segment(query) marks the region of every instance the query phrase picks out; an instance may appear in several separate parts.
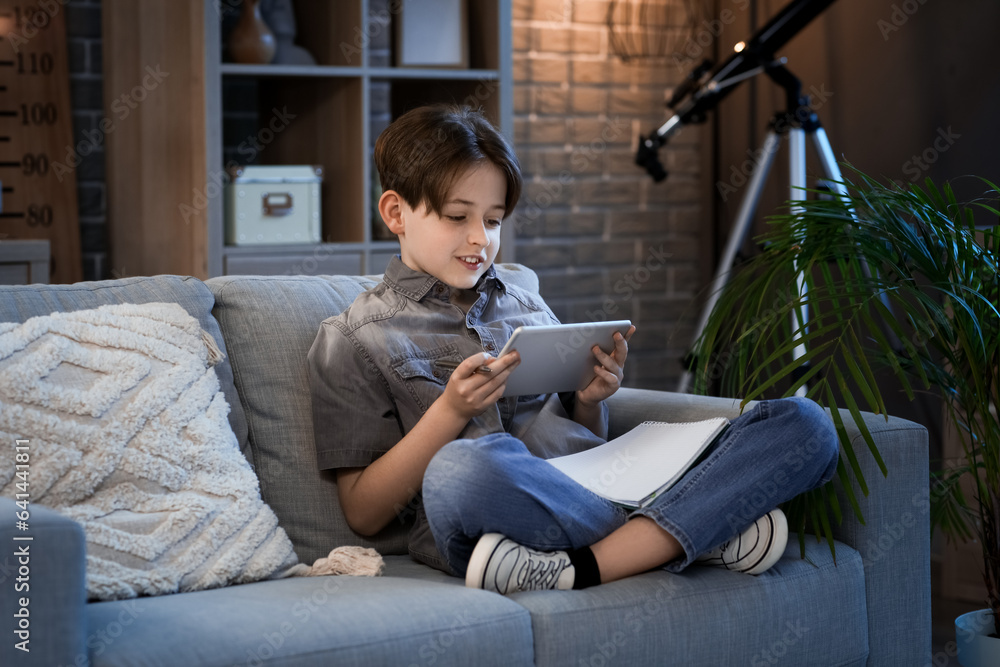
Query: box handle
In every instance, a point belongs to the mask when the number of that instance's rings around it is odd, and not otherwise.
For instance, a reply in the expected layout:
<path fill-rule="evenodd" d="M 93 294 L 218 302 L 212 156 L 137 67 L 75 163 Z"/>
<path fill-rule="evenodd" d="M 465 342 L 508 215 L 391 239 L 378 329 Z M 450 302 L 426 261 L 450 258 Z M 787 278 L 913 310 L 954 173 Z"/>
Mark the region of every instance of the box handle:
<path fill-rule="evenodd" d="M 286 192 L 282 193 L 262 193 L 262 203 L 263 211 L 265 216 L 283 216 L 291 214 L 293 210 L 293 199 L 291 193 Z"/>

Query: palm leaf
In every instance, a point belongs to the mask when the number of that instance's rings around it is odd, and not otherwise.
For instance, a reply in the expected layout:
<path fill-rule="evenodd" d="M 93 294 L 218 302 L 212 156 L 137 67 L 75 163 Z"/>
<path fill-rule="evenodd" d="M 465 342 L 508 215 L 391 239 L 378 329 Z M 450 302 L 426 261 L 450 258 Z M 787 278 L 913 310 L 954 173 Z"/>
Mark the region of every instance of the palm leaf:
<path fill-rule="evenodd" d="M 768 230 L 758 240 L 763 250 L 732 271 L 695 346 L 695 391 L 743 397 L 743 405 L 756 398 L 790 396 L 800 387 L 829 410 L 843 448 L 837 475 L 829 488 L 806 494 L 785 505 L 791 523 L 801 531 L 809 530 L 833 548 L 832 525 L 843 517 L 832 484 L 841 486 L 852 512 L 863 522 L 854 487 L 867 496 L 869 489 L 844 420 L 853 422 L 883 475 L 889 473 L 864 418 L 864 411 L 886 415 L 885 390 L 876 379 L 876 371 L 886 371 L 906 397 L 938 387 L 955 414 L 970 417 L 970 467 L 938 480 L 934 497 L 933 525 L 962 540 L 972 535 L 974 524 L 967 521 L 970 508 L 955 480 L 975 472 L 978 507 L 1000 496 L 1000 438 L 994 412 L 1000 380 L 1000 284 L 997 271 L 1000 228 L 976 229 L 973 210 L 1000 216 L 996 203 L 1000 191 L 991 181 L 982 181 L 990 190 L 974 202 L 958 203 L 952 184 L 886 185 L 852 169 L 856 183 L 845 179 L 846 196 L 832 200 L 810 199 L 789 203 L 789 210 L 769 219 Z M 804 292 L 792 289 L 800 274 L 804 279 Z M 801 314 L 794 330 L 789 325 L 792 312 Z M 802 345 L 807 351 L 798 360 L 792 355 Z"/>

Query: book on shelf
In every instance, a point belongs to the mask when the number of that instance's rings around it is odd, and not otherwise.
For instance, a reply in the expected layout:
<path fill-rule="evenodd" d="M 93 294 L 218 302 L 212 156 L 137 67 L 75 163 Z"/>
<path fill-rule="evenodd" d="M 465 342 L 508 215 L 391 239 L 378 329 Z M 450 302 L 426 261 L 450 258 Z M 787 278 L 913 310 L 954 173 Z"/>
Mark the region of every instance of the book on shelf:
<path fill-rule="evenodd" d="M 721 417 L 692 422 L 668 422 L 646 421 L 622 435 L 592 449 L 547 460 L 565 474 L 595 493 L 625 507 L 634 508 L 644 507 L 679 480 L 729 425 L 729 419 Z"/>

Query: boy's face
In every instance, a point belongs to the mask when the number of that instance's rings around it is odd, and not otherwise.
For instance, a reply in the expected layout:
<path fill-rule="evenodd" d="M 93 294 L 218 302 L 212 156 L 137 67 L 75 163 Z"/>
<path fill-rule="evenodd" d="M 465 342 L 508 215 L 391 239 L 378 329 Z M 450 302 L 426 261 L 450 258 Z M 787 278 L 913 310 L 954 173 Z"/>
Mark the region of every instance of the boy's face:
<path fill-rule="evenodd" d="M 440 215 L 430 211 L 425 204 L 413 210 L 405 201 L 400 203 L 402 224 L 397 232 L 400 240 L 402 261 L 412 269 L 422 271 L 455 288 L 471 289 L 493 262 L 499 249 L 501 221 L 505 213 L 506 181 L 500 170 L 489 162 L 471 168 L 456 182 L 444 204 Z"/>

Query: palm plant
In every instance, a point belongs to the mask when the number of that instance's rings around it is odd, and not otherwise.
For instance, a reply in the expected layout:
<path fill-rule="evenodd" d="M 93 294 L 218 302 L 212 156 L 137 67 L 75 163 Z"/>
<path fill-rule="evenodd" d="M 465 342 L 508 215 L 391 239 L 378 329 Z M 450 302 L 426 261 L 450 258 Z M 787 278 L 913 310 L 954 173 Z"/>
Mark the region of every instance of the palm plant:
<path fill-rule="evenodd" d="M 935 473 L 930 524 L 953 540 L 980 539 L 988 603 L 994 614 L 1000 614 L 1000 425 L 996 414 L 1000 384 L 1000 278 L 1000 227 L 976 228 L 973 215 L 1000 215 L 993 206 L 1000 193 L 992 183 L 983 198 L 959 204 L 950 186 L 882 184 L 855 171 L 843 197 L 810 199 L 771 219 L 761 252 L 733 271 L 696 346 L 695 392 L 719 391 L 749 400 L 778 395 L 791 396 L 800 388 L 831 411 L 844 447 L 838 473 L 840 484 L 855 513 L 861 518 L 852 481 L 867 495 L 867 487 L 844 427 L 844 414 L 856 423 L 884 475 L 885 467 L 860 412 L 887 414 L 884 397 L 890 391 L 903 391 L 911 400 L 923 390 L 941 394 L 947 415 L 962 436 L 963 464 Z M 826 539 L 833 550 L 832 523 L 842 513 L 831 484 L 795 499 L 786 509 L 801 538 L 806 530 Z M 965 498 L 959 480 L 971 482 L 972 499 Z M 793 287 L 802 278 L 805 291 Z"/>

